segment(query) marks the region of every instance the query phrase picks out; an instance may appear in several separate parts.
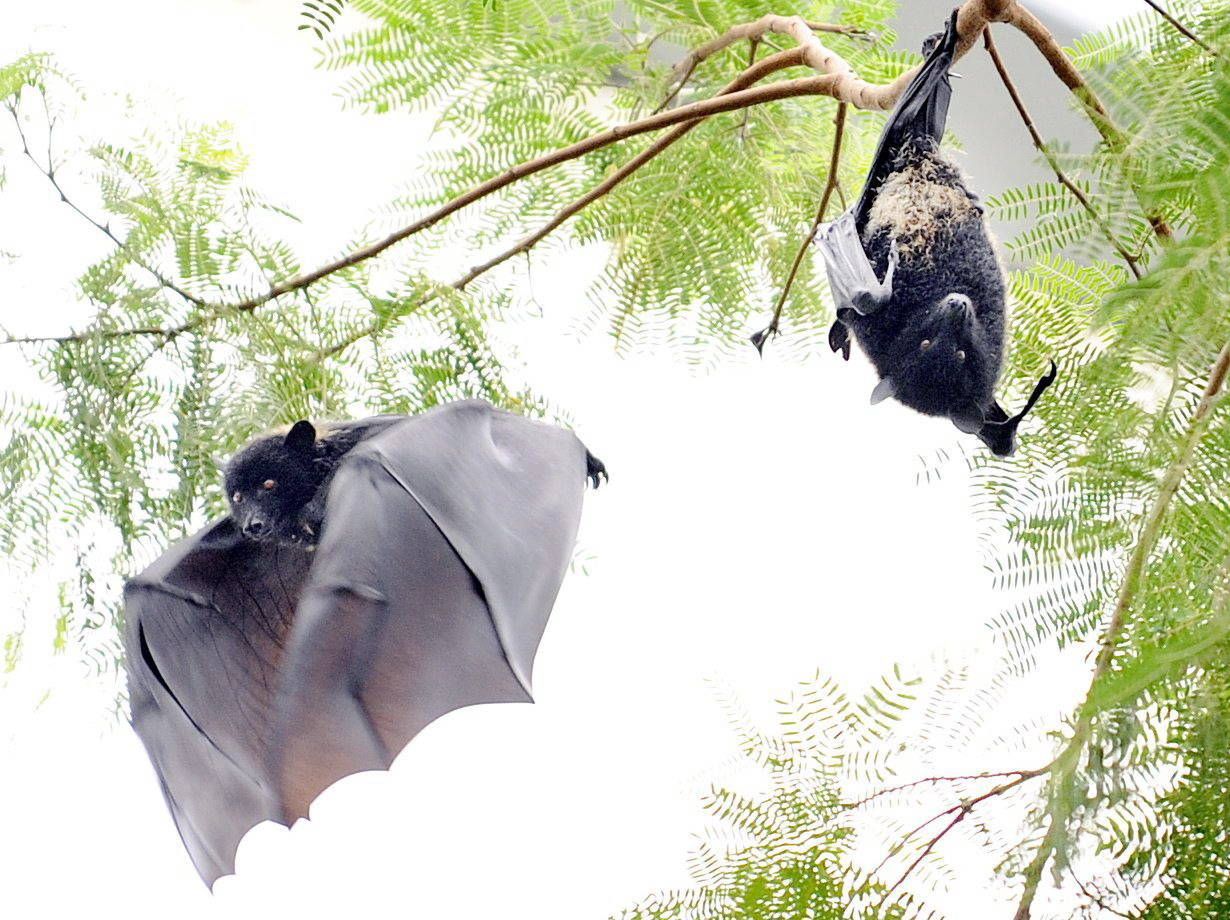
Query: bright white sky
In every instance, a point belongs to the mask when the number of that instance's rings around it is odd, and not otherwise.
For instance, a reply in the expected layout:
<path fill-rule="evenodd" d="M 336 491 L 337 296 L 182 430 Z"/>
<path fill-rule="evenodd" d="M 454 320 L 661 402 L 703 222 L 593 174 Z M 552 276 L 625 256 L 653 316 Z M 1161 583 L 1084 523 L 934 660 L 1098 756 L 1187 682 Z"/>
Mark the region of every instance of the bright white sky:
<path fill-rule="evenodd" d="M 559 332 L 582 306 L 585 280 L 598 263 L 592 254 L 562 266 L 536 262 L 532 289 L 547 318 L 515 329 L 536 388 L 572 412 L 581 435 L 613 471 L 611 486 L 588 498 L 582 538 L 591 574 L 567 580 L 537 660 L 535 706 L 479 707 L 452 713 L 415 739 L 390 773 L 350 777 L 326 792 L 294 831 L 262 825 L 240 847 L 238 873 L 207 893 L 187 861 L 136 736 L 106 716 L 109 690 L 84 677 L 70 655 L 52 659 L 36 623 L 26 662 L 0 694 L 0 862 L 5 905 L 19 916 L 236 917 L 349 913 L 367 907 L 406 916 L 567 920 L 604 917 L 657 888 L 687 883 L 685 858 L 704 822 L 697 800 L 735 750 L 708 680 L 726 683 L 757 714 L 817 668 L 857 686 L 899 662 L 923 665 L 940 653 L 989 668 L 987 621 L 1002 604 L 982 570 L 963 463 L 950 463 L 939 483 L 917 484 L 922 457 L 961 452 L 956 429 L 890 404 L 867 408 L 874 377 L 864 361 L 815 360 L 802 367 L 749 355 L 699 377 L 669 355 L 617 359 L 602 336 L 582 342 Z M 80 130 L 104 137 L 115 116 L 103 90 L 129 93 L 141 103 L 129 124 L 226 119 L 252 157 L 250 183 L 305 217 L 302 246 L 309 263 L 334 251 L 409 175 L 424 142 L 423 119 L 338 112 L 335 75 L 316 71 L 310 40 L 296 32 L 292 0 L 44 0 L 7 9 L 0 56 L 49 49 L 92 93 Z M 0 279 L 0 322 L 14 330 L 54 331 L 70 323 L 71 278 L 99 246 L 18 158 L 9 156 L 0 248 L 20 254 Z M 1073 699 L 1085 672 L 1077 654 L 1034 684 L 1035 711 L 1052 718 Z M 966 885 L 953 891 L 950 916 L 971 919 L 997 915 L 995 895 L 967 882 L 988 874 L 972 863 Z M 996 763 L 956 750 L 934 769 L 995 769 Z M 49 601 L 60 572 L 8 589 Z M 1089 20 L 1132 6 L 1108 0 L 1080 5 Z M 981 155 L 1025 141 L 1000 131 Z"/>

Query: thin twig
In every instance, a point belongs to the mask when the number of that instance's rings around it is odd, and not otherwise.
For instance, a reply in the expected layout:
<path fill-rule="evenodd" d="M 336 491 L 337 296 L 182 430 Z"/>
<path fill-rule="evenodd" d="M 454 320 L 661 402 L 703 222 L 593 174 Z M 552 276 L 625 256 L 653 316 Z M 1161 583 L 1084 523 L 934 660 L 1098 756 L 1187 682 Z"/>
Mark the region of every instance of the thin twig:
<path fill-rule="evenodd" d="M 701 118 L 679 125 L 646 148 L 588 192 L 566 205 L 540 228 L 511 247 L 479 265 L 475 266 L 451 286 L 462 291 L 468 284 L 497 265 L 518 254 L 528 251 L 567 220 L 606 194 L 701 123 Z M 751 66 L 720 91 L 719 96 L 733 93 L 753 84 L 774 72 L 803 63 L 801 48 L 778 53 Z"/>
<path fill-rule="evenodd" d="M 1041 775 L 1050 768 L 1049 764 L 1043 767 L 1029 770 L 1015 770 L 951 776 L 937 776 L 927 777 L 893 787 L 880 790 L 864 798 L 844 806 L 852 811 L 884 796 L 904 791 L 921 785 L 962 782 L 1011 777 L 1029 777 Z"/>
<path fill-rule="evenodd" d="M 758 351 L 762 351 L 765 342 L 778 334 L 780 320 L 785 303 L 793 286 L 802 262 L 823 220 L 832 196 L 838 187 L 838 173 L 847 109 L 847 103 L 839 103 L 835 117 L 835 130 L 828 175 L 817 212 L 810 229 L 797 251 L 786 279 L 775 305 L 770 323 L 767 328 L 753 338 Z"/>
<path fill-rule="evenodd" d="M 206 301 L 182 288 L 140 257 L 121 239 L 113 232 L 108 224 L 101 223 L 70 199 L 56 176 L 55 165 L 51 157 L 51 139 L 52 121 L 48 117 L 48 164 L 44 167 L 30 149 L 26 134 L 15 105 L 8 103 L 7 108 L 12 117 L 22 144 L 22 152 L 42 175 L 49 181 L 62 202 L 92 226 L 102 233 L 136 265 L 149 274 L 161 285 L 195 306 L 206 307 Z"/>
<path fill-rule="evenodd" d="M 761 39 L 755 38 L 749 41 L 749 50 L 748 61 L 745 69 L 750 69 L 755 63 L 756 55 Z M 744 109 L 738 131 L 739 137 L 741 142 L 746 141 L 746 131 L 749 119 L 750 109 Z"/>
<path fill-rule="evenodd" d="M 667 109 L 688 81 L 698 65 L 698 61 L 692 60 L 685 71 L 679 78 L 673 88 L 658 106 L 653 110 L 651 114 L 657 114 Z"/>
<path fill-rule="evenodd" d="M 1124 260 L 1137 280 L 1143 276 L 1138 261 L 1118 240 L 1110 226 L 1094 207 L 1082 190 L 1065 173 L 1054 154 L 1044 142 L 1011 77 L 992 37 L 992 30 L 989 26 L 983 33 L 985 47 L 1036 148 L 1043 156 L 1061 184 L 1065 186 L 1093 219 L 1109 243 Z"/>
<path fill-rule="evenodd" d="M 1184 36 L 1214 57 L 1219 57 L 1218 53 L 1158 3 L 1154 0 L 1143 0 L 1154 10 Z"/>
<path fill-rule="evenodd" d="M 1141 526 L 1140 533 L 1128 562 L 1115 606 L 1101 641 L 1086 695 L 1080 707 L 1071 738 L 1055 761 L 1054 778 L 1047 808 L 1047 826 L 1037 851 L 1024 872 L 1024 887 L 1014 920 L 1028 920 L 1043 870 L 1056 849 L 1063 831 L 1062 804 L 1070 800 L 1082 753 L 1092 734 L 1093 723 L 1099 709 L 1095 696 L 1098 685 L 1109 672 L 1126 624 L 1127 616 L 1143 584 L 1147 561 L 1159 539 L 1167 512 L 1190 467 L 1196 451 L 1207 428 L 1210 416 L 1222 393 L 1230 367 L 1230 342 L 1218 354 L 1200 401 L 1192 415 L 1178 452 L 1165 473 L 1153 504 Z"/>
<path fill-rule="evenodd" d="M 881 898 L 876 909 L 877 916 L 891 894 L 904 883 L 922 861 L 947 834 L 983 802 L 1003 794 L 1030 780 L 1048 773 L 1052 769 L 1049 765 L 1036 770 L 1014 772 L 1016 778 L 1000 784 L 973 798 L 959 802 L 935 815 L 906 835 L 881 862 L 871 874 L 873 878 L 890 859 L 903 849 L 910 839 L 923 828 L 946 815 L 955 813 L 953 820 L 927 842 L 919 854 L 896 881 Z"/>
<path fill-rule="evenodd" d="M 1073 869 L 1069 866 L 1068 871 L 1069 876 L 1076 882 L 1078 888 L 1085 897 L 1089 898 L 1091 902 L 1102 910 L 1120 917 L 1126 918 L 1126 920 L 1133 920 L 1133 915 L 1121 911 L 1107 904 L 1104 899 L 1095 892 L 1091 890 L 1082 882 Z"/>
<path fill-rule="evenodd" d="M 929 840 L 914 860 L 894 883 L 881 897 L 875 909 L 875 914 L 879 915 L 881 910 L 889 897 L 909 876 L 914 870 L 946 835 L 967 816 L 968 810 L 962 807 L 948 824 Z"/>

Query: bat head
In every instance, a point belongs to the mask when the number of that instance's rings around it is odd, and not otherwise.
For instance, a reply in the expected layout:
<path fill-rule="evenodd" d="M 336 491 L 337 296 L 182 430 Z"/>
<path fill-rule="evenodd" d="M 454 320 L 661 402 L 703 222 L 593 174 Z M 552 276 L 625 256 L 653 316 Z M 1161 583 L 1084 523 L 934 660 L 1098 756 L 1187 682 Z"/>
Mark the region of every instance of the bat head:
<path fill-rule="evenodd" d="M 924 414 L 950 417 L 961 431 L 977 432 L 985 422 L 984 409 L 994 401 L 993 390 L 1000 368 L 970 295 L 953 291 L 928 308 L 914 311 L 896 339 L 889 365 L 890 369 L 872 393 L 872 403 L 891 397 Z"/>
<path fill-rule="evenodd" d="M 224 481 L 232 516 L 244 536 L 257 540 L 292 539 L 296 533 L 298 513 L 312 500 L 324 478 L 324 472 L 317 460 L 317 431 L 308 420 L 299 420 L 285 433 L 261 437 L 251 442 L 234 455 L 226 466 Z"/>

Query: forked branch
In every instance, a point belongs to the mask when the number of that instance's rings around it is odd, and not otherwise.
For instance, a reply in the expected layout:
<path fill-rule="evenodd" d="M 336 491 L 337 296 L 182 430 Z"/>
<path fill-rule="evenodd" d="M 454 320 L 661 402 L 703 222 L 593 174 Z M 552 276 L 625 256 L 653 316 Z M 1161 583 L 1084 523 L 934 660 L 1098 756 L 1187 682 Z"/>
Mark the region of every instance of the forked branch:
<path fill-rule="evenodd" d="M 882 111 L 891 109 L 916 72 L 917 67 L 884 84 L 873 84 L 859 78 L 844 59 L 820 43 L 816 32 L 848 30 L 809 22 L 798 17 L 771 15 L 728 31 L 692 53 L 700 58 L 741 39 L 772 33 L 788 35 L 798 42 L 801 62 L 819 72 L 819 76 L 777 82 L 721 94 L 606 130 L 576 143 L 519 164 L 475 186 L 403 228 L 313 270 L 277 283 L 262 293 L 231 304 L 205 303 L 180 290 L 198 309 L 182 323 L 153 331 L 147 327 L 111 330 L 108 337 L 131 335 L 176 336 L 208 326 L 220 318 L 250 312 L 284 295 L 303 290 L 322 279 L 376 257 L 398 243 L 424 231 L 449 216 L 522 179 L 636 135 L 688 123 L 715 115 L 783 99 L 812 95 L 829 96 L 848 106 Z M 1063 82 L 1081 99 L 1107 143 L 1121 144 L 1123 137 L 1097 98 L 1048 31 L 1018 0 L 966 0 L 959 10 L 957 58 L 965 54 L 990 22 L 1006 22 L 1021 30 L 1032 40 Z M 85 332 L 64 336 L 30 337 L 0 341 L 59 342 L 81 340 L 100 333 Z M 1168 237 L 1171 232 L 1160 217 L 1149 218 L 1159 236 Z M 579 199 L 581 209 L 605 193 L 598 191 Z M 559 213 L 569 216 L 577 212 L 569 206 Z M 514 251 L 527 251 L 519 243 Z"/>

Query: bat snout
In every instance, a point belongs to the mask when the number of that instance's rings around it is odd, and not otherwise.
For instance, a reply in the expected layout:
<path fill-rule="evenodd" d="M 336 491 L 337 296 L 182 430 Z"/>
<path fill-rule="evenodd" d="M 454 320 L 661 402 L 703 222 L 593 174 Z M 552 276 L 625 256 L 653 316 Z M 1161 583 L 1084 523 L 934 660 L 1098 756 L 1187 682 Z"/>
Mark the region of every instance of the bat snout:
<path fill-rule="evenodd" d="M 270 526 L 261 518 L 255 516 L 248 519 L 242 526 L 242 532 L 246 537 L 257 540 L 262 539 L 270 533 Z"/>
<path fill-rule="evenodd" d="M 973 306 L 972 301 L 968 296 L 958 293 L 951 293 L 946 296 L 942 302 L 942 308 L 947 311 L 965 315 L 972 313 Z"/>

